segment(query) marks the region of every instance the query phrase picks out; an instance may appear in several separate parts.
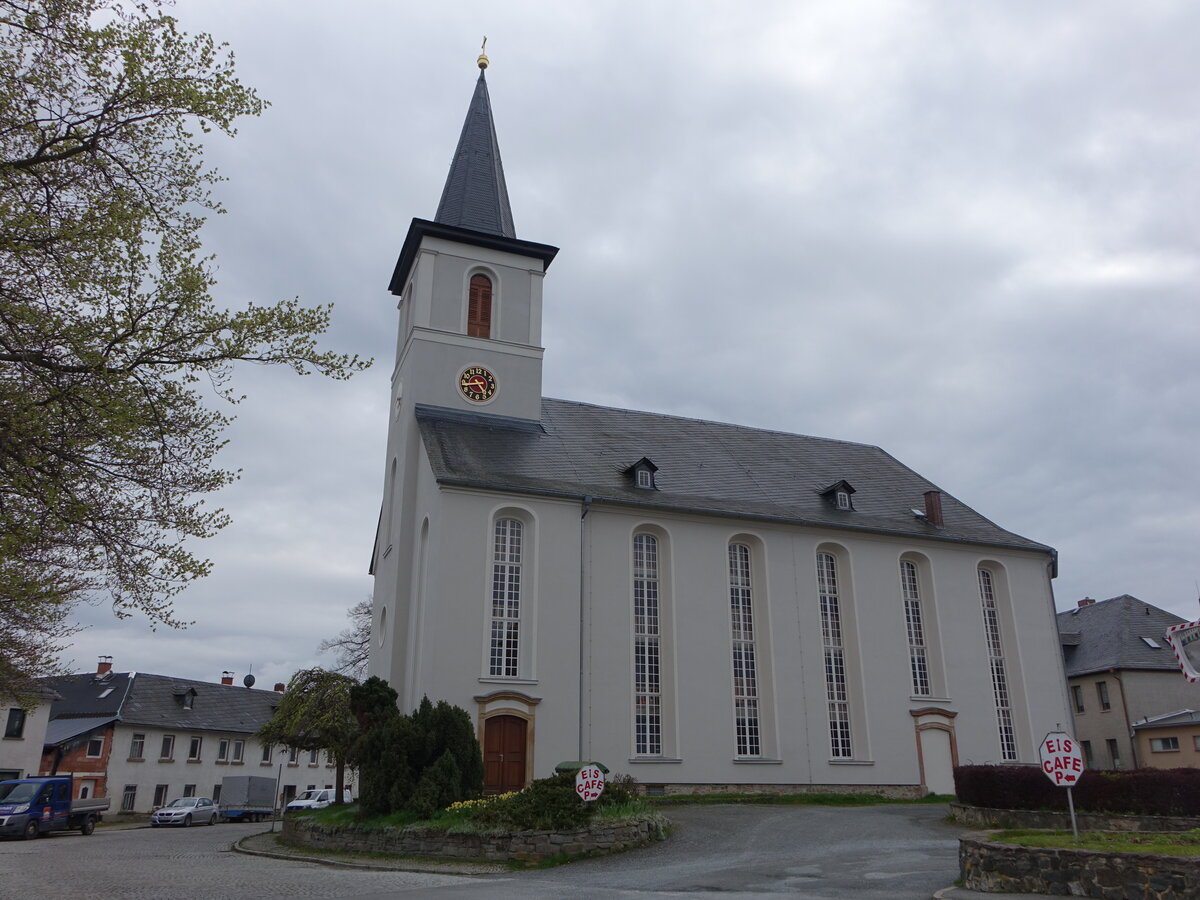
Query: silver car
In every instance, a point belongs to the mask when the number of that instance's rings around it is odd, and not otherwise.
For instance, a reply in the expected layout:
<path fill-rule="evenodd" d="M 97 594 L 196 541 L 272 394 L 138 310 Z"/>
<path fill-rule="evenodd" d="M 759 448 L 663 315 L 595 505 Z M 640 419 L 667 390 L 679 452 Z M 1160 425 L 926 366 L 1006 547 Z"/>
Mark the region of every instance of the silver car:
<path fill-rule="evenodd" d="M 152 814 L 150 823 L 153 828 L 162 825 L 180 825 L 186 827 L 196 824 L 215 825 L 219 818 L 219 809 L 210 798 L 194 797 L 177 798 L 166 806 L 160 808 Z"/>

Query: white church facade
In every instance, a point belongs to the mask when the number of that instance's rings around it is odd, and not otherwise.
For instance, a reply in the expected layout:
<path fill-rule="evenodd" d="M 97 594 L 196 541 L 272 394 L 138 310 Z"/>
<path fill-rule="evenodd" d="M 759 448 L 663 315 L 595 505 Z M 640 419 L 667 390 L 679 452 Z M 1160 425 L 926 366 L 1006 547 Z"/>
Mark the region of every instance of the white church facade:
<path fill-rule="evenodd" d="M 557 248 L 516 238 L 484 76 L 481 72 L 436 217 L 413 220 L 390 283 L 400 311 L 382 509 L 372 564 L 375 581 L 371 674 L 387 678 L 409 710 L 425 695 L 467 708 L 477 722 L 489 792 L 519 788 L 565 760 L 595 760 L 653 789 L 670 792 L 717 786 L 751 789 L 888 789 L 898 793 L 952 792 L 951 767 L 958 762 L 1036 762 L 1039 739 L 1070 719 L 1051 589 L 1057 559 L 1053 549 L 1000 528 L 875 446 L 544 398 L 541 385 L 543 281 Z"/>

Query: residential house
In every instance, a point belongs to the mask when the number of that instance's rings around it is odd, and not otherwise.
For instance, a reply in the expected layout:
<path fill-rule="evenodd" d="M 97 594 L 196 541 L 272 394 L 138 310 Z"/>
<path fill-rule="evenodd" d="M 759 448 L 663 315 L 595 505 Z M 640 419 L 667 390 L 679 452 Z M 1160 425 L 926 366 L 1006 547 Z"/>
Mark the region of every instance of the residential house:
<path fill-rule="evenodd" d="M 0 706 L 0 725 L 3 729 L 3 735 L 0 739 L 0 780 L 19 778 L 38 773 L 50 712 L 50 704 L 59 697 L 55 692 L 42 687 L 41 702 L 31 708 L 15 703 Z"/>
<path fill-rule="evenodd" d="M 1085 597 L 1076 608 L 1056 615 L 1060 637 L 1076 736 L 1082 746 L 1088 768 L 1109 769 L 1133 768 L 1154 764 L 1144 750 L 1134 744 L 1134 722 L 1200 706 L 1200 685 L 1187 682 L 1164 636 L 1167 629 L 1186 620 L 1144 602 L 1126 593 L 1100 602 Z"/>
<path fill-rule="evenodd" d="M 1200 712 L 1193 709 L 1186 709 L 1162 715 L 1148 717 L 1134 722 L 1132 726 L 1137 757 L 1145 767 L 1162 768 L 1200 767 Z"/>
<path fill-rule="evenodd" d="M 207 796 L 220 803 L 221 781 L 227 775 L 264 775 L 278 780 L 282 804 L 304 789 L 334 787 L 334 765 L 325 753 L 261 744 L 253 735 L 273 714 L 285 685 L 277 684 L 274 692 L 233 685 L 233 674 L 225 672 L 219 684 L 144 673 L 112 671 L 110 659 L 102 659 L 96 672 L 51 679 L 47 681 L 63 698 L 52 705 L 41 771 L 75 775 L 80 796 L 110 796 L 116 812 L 147 813 L 178 796 Z"/>

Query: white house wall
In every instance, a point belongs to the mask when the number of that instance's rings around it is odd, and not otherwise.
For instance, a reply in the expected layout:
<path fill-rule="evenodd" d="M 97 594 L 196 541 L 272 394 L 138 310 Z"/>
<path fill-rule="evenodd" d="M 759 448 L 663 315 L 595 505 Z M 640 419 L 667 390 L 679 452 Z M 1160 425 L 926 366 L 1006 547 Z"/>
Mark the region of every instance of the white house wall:
<path fill-rule="evenodd" d="M 294 794 L 312 787 L 334 787 L 336 771 L 324 752 L 319 752 L 317 765 L 309 764 L 309 751 L 299 751 L 296 764 L 289 764 L 290 753 L 286 748 L 274 746 L 270 763 L 262 763 L 262 744 L 248 734 L 160 729 L 120 724 L 114 730 L 112 754 L 109 761 L 107 782 L 112 814 L 120 811 L 125 786 L 137 785 L 133 813 L 148 813 L 152 811 L 156 785 L 167 784 L 166 802 L 184 795 L 184 785 L 196 785 L 196 796 L 213 797 L 214 789 L 227 775 L 280 778 L 280 793 L 291 787 Z M 243 763 L 217 762 L 219 740 L 244 740 Z M 189 742 L 193 734 L 203 738 L 200 761 L 188 760 Z M 142 759 L 129 758 L 133 734 L 145 734 Z M 159 759 L 163 737 L 168 734 L 174 735 L 174 756 L 168 760 Z M 349 772 L 346 783 L 351 784 Z"/>

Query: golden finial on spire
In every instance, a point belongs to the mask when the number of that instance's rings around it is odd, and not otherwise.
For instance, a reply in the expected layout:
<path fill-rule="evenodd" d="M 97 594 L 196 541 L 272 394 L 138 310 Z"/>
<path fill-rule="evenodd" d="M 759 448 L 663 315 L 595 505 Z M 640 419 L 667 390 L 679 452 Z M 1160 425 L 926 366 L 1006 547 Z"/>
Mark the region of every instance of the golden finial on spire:
<path fill-rule="evenodd" d="M 486 69 L 489 65 L 489 61 L 486 55 L 486 45 L 487 37 L 484 36 L 480 54 L 477 60 L 478 67 L 482 70 Z"/>

